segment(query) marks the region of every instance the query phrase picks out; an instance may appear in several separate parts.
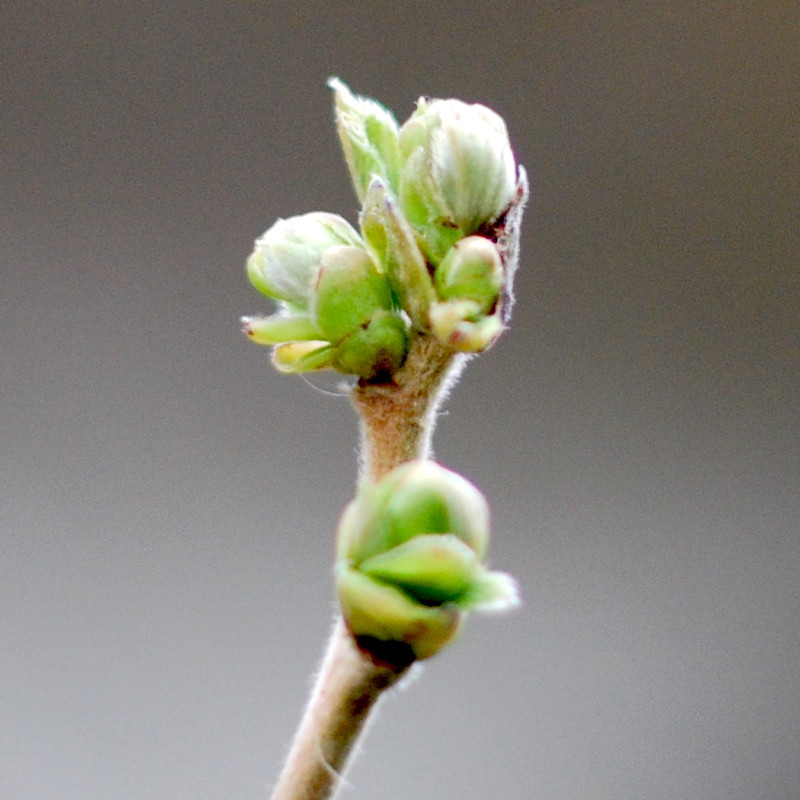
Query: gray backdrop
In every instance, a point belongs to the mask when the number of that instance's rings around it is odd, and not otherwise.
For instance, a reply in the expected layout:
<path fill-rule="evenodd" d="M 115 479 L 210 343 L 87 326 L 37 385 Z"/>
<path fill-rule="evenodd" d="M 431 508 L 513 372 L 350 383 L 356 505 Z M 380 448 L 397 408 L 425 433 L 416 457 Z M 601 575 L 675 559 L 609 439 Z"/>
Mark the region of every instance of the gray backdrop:
<path fill-rule="evenodd" d="M 532 184 L 513 329 L 492 352 L 473 362 L 450 400 L 435 439 L 439 460 L 477 481 L 490 498 L 494 515 L 493 565 L 515 572 L 526 596 L 522 610 L 498 619 L 472 618 L 459 642 L 383 705 L 342 798 L 394 800 L 792 800 L 800 795 L 800 358 L 798 9 L 796 3 L 342 2 L 8 2 L 3 3 L 0 415 L 0 796 L 14 800 L 241 800 L 265 797 L 289 743 L 332 617 L 331 534 L 356 478 L 356 422 L 346 399 L 271 370 L 267 351 L 248 343 L 237 330 L 239 314 L 268 312 L 269 302 L 248 286 L 242 266 L 254 239 L 278 217 L 321 208 L 355 218 L 356 204 L 335 139 L 327 77 L 333 73 L 407 117 L 420 94 L 484 102 L 503 114 Z"/>

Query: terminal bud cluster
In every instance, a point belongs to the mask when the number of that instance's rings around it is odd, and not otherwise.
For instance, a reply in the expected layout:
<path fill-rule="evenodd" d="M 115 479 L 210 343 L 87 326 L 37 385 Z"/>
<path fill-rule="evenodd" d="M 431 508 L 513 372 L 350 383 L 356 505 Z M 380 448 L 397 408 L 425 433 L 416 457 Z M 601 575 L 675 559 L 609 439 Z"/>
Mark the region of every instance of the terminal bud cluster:
<path fill-rule="evenodd" d="M 273 346 L 273 364 L 284 373 L 331 368 L 369 380 L 388 380 L 403 364 L 412 335 L 430 334 L 455 352 L 480 352 L 491 346 L 502 332 L 509 316 L 517 257 L 520 219 L 527 193 L 526 173 L 515 161 L 503 119 L 485 106 L 453 100 L 419 99 L 415 112 L 401 127 L 389 110 L 375 101 L 354 95 L 342 81 L 332 78 L 337 129 L 356 194 L 362 204 L 358 231 L 339 215 L 316 212 L 279 220 L 258 239 L 246 267 L 252 285 L 278 303 L 276 314 L 244 318 L 242 328 L 254 342 Z"/>

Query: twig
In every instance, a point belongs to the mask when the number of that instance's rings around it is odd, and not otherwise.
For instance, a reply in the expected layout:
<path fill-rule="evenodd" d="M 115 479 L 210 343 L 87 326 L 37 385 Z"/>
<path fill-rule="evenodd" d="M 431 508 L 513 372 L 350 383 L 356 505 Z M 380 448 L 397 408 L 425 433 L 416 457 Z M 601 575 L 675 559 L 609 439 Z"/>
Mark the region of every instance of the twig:
<path fill-rule="evenodd" d="M 322 800 L 333 796 L 338 786 L 348 758 L 367 721 L 368 716 L 384 690 L 396 682 L 405 671 L 389 665 L 378 665 L 363 651 L 358 648 L 340 618 L 335 624 L 316 684 L 287 761 L 272 796 L 274 800 Z"/>

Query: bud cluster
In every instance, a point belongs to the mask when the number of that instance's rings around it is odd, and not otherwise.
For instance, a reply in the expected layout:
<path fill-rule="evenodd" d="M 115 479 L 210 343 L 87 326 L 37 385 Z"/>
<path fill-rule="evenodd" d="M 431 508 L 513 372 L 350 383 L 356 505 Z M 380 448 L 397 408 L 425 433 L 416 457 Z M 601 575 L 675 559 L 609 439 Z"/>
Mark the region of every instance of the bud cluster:
<path fill-rule="evenodd" d="M 486 107 L 453 100 L 419 100 L 416 111 L 401 127 L 389 110 L 372 100 L 355 96 L 340 80 L 332 78 L 338 134 L 361 208 L 360 233 L 339 216 L 318 212 L 277 221 L 258 241 L 246 267 L 254 287 L 279 303 L 278 312 L 270 317 L 244 317 L 243 329 L 255 342 L 274 346 L 274 364 L 284 372 L 301 372 L 329 367 L 368 379 L 392 375 L 403 363 L 412 333 L 426 332 L 454 351 L 479 352 L 489 347 L 501 333 L 509 315 L 513 275 L 516 266 L 520 217 L 527 194 L 525 172 L 516 165 L 503 119 Z"/>
<path fill-rule="evenodd" d="M 501 610 L 517 604 L 517 594 L 513 579 L 504 573 L 489 571 L 484 565 L 489 539 L 489 515 L 486 501 L 478 489 L 462 477 L 427 459 L 399 465 L 377 484 L 362 484 L 354 501 L 345 510 L 338 529 L 337 588 L 344 619 L 355 638 L 404 643 L 418 659 L 432 656 L 456 635 L 467 610 Z"/>
<path fill-rule="evenodd" d="M 248 276 L 255 287 L 281 304 L 279 312 L 271 317 L 247 317 L 242 320 L 244 331 L 257 343 L 275 345 L 274 363 L 281 371 L 297 373 L 331 366 L 344 373 L 370 377 L 382 372 L 390 374 L 402 363 L 407 347 L 407 324 L 395 302 L 386 276 L 380 273 L 365 249 L 357 232 L 342 218 L 336 215 L 318 212 L 278 221 L 259 239 L 247 263 Z"/>

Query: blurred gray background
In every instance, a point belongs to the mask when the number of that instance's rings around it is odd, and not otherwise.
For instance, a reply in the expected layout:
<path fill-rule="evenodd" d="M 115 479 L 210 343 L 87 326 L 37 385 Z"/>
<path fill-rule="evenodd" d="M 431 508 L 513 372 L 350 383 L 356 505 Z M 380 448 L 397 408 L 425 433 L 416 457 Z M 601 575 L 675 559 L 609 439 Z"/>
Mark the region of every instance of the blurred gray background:
<path fill-rule="evenodd" d="M 389 800 L 795 800 L 800 794 L 800 47 L 797 3 L 337 2 L 64 2 L 3 3 L 0 399 L 0 796 L 14 800 L 241 800 L 266 797 L 297 721 L 333 615 L 330 563 L 334 522 L 354 489 L 358 429 L 347 400 L 271 370 L 268 352 L 240 336 L 237 317 L 270 309 L 243 274 L 252 241 L 278 217 L 324 208 L 355 220 L 356 204 L 336 141 L 326 77 L 336 75 L 406 117 L 421 94 L 484 102 L 502 114 L 532 182 L 513 328 L 494 350 L 473 362 L 449 401 L 436 435 L 437 457 L 484 488 L 494 512 L 493 564 L 519 576 L 526 604 L 511 616 L 472 619 L 459 642 L 383 705 L 341 797 Z"/>

